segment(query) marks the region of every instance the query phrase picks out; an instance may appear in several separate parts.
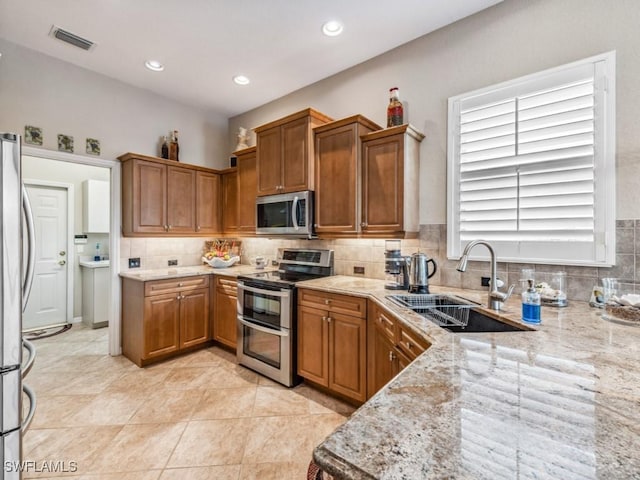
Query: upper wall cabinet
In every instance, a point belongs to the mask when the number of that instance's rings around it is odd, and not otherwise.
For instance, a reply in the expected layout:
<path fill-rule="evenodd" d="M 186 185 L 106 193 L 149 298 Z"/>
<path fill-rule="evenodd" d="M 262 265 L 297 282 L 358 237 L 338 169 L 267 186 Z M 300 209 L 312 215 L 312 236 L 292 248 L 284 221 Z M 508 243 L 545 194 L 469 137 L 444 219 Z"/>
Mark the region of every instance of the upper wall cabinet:
<path fill-rule="evenodd" d="M 108 200 L 110 197 L 110 182 L 92 179 L 89 179 L 82 182 L 83 198 L 83 233 L 109 233 L 110 229 L 110 203 Z"/>
<path fill-rule="evenodd" d="M 315 229 L 318 235 L 352 235 L 360 232 L 361 214 L 361 172 L 362 168 L 361 153 L 361 136 L 374 131 L 381 130 L 380 126 L 360 115 L 356 115 L 314 128 L 315 146 Z"/>
<path fill-rule="evenodd" d="M 238 201 L 237 211 L 238 219 L 237 223 L 238 231 L 248 234 L 255 234 L 256 226 L 256 204 L 257 182 L 257 163 L 256 146 L 234 152 L 237 158 Z"/>
<path fill-rule="evenodd" d="M 122 164 L 122 232 L 124 236 L 196 236 L 220 232 L 219 204 L 220 200 L 219 176 L 215 171 L 201 167 L 178 163 L 144 155 L 129 153 L 118 157 Z"/>
<path fill-rule="evenodd" d="M 257 196 L 308 190 L 312 190 L 314 177 L 313 168 L 313 128 L 328 122 L 333 119 L 310 108 L 255 128 L 257 140 Z"/>
<path fill-rule="evenodd" d="M 362 135 L 362 194 L 361 231 L 364 236 L 384 236 L 411 237 L 416 235 L 419 230 L 419 145 L 425 136 L 408 124 Z"/>

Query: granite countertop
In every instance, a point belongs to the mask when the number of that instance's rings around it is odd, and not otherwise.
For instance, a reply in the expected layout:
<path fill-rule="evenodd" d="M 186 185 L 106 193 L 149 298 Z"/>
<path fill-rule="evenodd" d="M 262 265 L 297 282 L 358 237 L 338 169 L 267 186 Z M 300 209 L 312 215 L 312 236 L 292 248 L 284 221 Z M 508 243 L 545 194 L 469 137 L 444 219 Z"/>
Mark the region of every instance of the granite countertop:
<path fill-rule="evenodd" d="M 384 297 L 395 292 L 384 290 L 382 281 L 339 276 L 300 283 L 303 287 L 369 297 L 398 316 L 403 324 L 425 337 L 433 345 L 361 407 L 314 451 L 314 459 L 319 466 L 338 479 L 512 479 L 516 478 L 575 479 L 615 479 L 640 478 L 640 326 L 627 326 L 605 321 L 600 316 L 600 311 L 583 302 L 572 302 L 568 308 L 542 307 L 542 323 L 535 331 L 488 333 L 449 333 L 410 311 L 397 306 Z M 432 287 L 432 293 L 450 292 L 485 304 L 487 293 Z M 515 298 L 505 304 L 504 316 L 511 322 L 520 322 L 520 300 Z"/>
<path fill-rule="evenodd" d="M 163 269 L 141 270 L 130 270 L 119 273 L 121 277 L 144 282 L 147 281 L 202 275 L 219 275 L 235 277 L 259 272 L 272 271 L 271 267 L 259 270 L 254 265 L 245 265 L 237 264 L 227 268 L 214 268 L 207 265 L 172 267 Z"/>

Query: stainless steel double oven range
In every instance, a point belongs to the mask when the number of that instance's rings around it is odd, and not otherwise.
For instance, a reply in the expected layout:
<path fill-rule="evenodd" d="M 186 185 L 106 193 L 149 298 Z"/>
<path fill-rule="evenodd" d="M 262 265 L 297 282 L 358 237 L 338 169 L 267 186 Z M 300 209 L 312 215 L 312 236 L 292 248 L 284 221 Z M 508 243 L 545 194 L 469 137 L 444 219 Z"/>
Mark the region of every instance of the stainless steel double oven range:
<path fill-rule="evenodd" d="M 299 382 L 296 372 L 296 329 L 297 305 L 296 282 L 333 275 L 333 250 L 280 248 L 278 254 L 279 270 L 270 272 L 262 272 L 238 277 L 237 329 L 238 335 L 237 356 L 239 363 L 252 369 L 286 386 L 292 386 Z"/>

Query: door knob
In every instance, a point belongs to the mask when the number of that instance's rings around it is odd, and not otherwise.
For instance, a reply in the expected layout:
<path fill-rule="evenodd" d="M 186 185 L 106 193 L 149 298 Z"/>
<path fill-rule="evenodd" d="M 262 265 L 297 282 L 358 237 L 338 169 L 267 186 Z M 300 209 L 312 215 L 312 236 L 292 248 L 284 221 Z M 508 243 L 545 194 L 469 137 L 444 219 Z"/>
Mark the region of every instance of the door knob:
<path fill-rule="evenodd" d="M 65 260 L 61 260 L 57 263 L 61 266 L 63 266 L 67 263 L 66 262 Z"/>
<path fill-rule="evenodd" d="M 66 252 L 64 251 L 60 251 L 59 254 L 61 256 L 65 256 L 66 254 Z"/>

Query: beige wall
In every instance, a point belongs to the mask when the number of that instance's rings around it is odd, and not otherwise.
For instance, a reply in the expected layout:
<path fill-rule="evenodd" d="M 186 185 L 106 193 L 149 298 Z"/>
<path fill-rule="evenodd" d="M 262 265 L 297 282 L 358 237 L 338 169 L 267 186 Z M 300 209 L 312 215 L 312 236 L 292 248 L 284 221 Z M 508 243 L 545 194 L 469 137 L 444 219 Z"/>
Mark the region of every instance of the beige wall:
<path fill-rule="evenodd" d="M 65 134 L 74 136 L 75 153 L 85 155 L 85 138 L 98 138 L 101 143 L 101 158 L 112 159 L 129 151 L 150 155 L 158 155 L 159 138 L 174 129 L 179 130 L 180 158 L 184 162 L 221 169 L 228 165 L 227 132 L 227 118 L 173 101 L 102 75 L 89 71 L 6 41 L 0 37 L 0 130 L 24 134 L 25 124 L 43 128 L 44 148 L 57 150 L 57 134 Z"/>
<path fill-rule="evenodd" d="M 636 0 L 506 0 L 500 4 L 400 47 L 392 51 L 256 109 L 231 119 L 229 123 L 229 149 L 235 146 L 237 128 L 241 126 L 251 128 L 301 109 L 311 106 L 336 119 L 359 113 L 384 126 L 388 88 L 399 86 L 401 98 L 407 107 L 405 114 L 410 122 L 427 136 L 421 145 L 420 201 L 420 224 L 446 223 L 446 155 L 447 99 L 455 95 L 611 50 L 617 50 L 617 219 L 640 218 L 640 115 L 640 89 L 637 82 L 640 77 L 640 33 L 640 3 Z"/>

